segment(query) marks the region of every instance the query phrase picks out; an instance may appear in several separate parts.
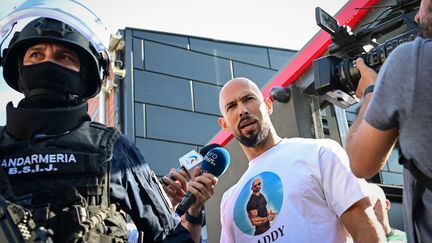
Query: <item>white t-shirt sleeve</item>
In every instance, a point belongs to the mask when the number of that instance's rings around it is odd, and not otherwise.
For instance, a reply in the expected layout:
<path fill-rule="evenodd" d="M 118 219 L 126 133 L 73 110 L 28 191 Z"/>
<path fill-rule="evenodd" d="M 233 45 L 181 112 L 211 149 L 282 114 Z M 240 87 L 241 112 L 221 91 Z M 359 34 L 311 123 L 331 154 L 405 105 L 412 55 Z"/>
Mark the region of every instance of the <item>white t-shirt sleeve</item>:
<path fill-rule="evenodd" d="M 349 159 L 344 149 L 336 142 L 332 140 L 327 140 L 327 141 L 320 151 L 320 166 L 322 178 L 323 191 L 329 208 L 339 217 L 350 207 L 359 200 L 367 196 L 366 191 L 367 183 L 364 179 L 360 179 L 354 176 L 349 166 Z"/>

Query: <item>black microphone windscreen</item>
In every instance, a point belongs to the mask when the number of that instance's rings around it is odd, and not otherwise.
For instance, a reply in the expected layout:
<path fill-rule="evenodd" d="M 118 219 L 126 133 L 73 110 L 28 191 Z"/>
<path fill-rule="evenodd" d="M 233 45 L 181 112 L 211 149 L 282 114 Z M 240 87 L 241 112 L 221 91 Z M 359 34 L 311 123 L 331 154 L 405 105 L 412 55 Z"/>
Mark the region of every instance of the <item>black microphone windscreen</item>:
<path fill-rule="evenodd" d="M 211 143 L 213 144 L 209 144 L 200 149 L 199 152 L 203 157 L 212 149 L 215 148 L 220 147 L 222 146 L 216 143 Z"/>

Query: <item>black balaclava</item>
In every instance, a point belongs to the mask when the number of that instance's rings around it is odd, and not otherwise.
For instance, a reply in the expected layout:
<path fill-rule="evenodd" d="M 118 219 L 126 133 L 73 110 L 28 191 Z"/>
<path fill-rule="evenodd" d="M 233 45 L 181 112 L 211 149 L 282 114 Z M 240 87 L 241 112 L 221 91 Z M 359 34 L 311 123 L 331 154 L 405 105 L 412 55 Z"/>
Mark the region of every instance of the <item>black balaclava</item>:
<path fill-rule="evenodd" d="M 82 97 L 86 89 L 85 85 L 81 81 L 81 77 L 80 73 L 52 62 L 48 61 L 31 65 L 22 65 L 19 74 L 19 84 L 26 98 L 26 103 L 31 106 L 38 107 L 62 107 L 75 106 L 81 104 L 86 101 Z"/>

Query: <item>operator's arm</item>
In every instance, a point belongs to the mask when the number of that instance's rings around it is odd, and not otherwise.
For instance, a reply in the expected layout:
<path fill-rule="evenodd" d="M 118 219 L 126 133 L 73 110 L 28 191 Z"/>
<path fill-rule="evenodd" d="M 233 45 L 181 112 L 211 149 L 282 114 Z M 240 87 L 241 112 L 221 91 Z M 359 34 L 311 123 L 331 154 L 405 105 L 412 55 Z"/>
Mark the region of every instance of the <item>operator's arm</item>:
<path fill-rule="evenodd" d="M 340 217 L 343 224 L 352 237 L 355 242 L 386 242 L 385 234 L 382 227 L 376 218 L 370 203 L 368 197 L 364 197 L 366 198 L 361 199 L 355 203 L 343 213 Z"/>
<path fill-rule="evenodd" d="M 371 126 L 368 122 L 364 120 L 364 116 L 372 96 L 372 92 L 366 95 L 363 99 L 363 103 L 361 107 L 357 118 L 350 128 L 346 141 L 346 150 L 350 160 L 350 166 L 354 174 L 358 177 L 365 178 L 374 176 L 381 168 L 385 163 L 395 143 L 398 133 L 397 128 L 394 128 L 382 131 Z M 362 59 L 356 60 L 357 66 L 361 73 L 361 78 L 356 93 L 357 97 L 362 97 L 364 89 L 375 82 L 376 76 L 375 71 L 367 67 Z"/>

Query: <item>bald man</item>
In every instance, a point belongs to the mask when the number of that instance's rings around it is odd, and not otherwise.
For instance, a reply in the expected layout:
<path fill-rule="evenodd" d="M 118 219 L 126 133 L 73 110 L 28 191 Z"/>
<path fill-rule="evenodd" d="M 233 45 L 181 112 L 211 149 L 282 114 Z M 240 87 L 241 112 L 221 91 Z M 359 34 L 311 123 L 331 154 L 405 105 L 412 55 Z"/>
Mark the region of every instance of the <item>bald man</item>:
<path fill-rule="evenodd" d="M 397 229 L 392 228 L 389 223 L 388 212 L 391 207 L 391 203 L 386 197 L 384 192 L 382 188 L 375 184 L 370 183 L 369 186 L 369 197 L 374 210 L 376 216 L 381 225 L 383 226 L 384 232 L 386 236 L 387 242 L 392 243 L 403 243 L 407 242 L 406 233 Z"/>
<path fill-rule="evenodd" d="M 271 99 L 265 99 L 256 84 L 247 78 L 235 78 L 226 83 L 221 90 L 219 98 L 219 104 L 222 116 L 219 120 L 220 126 L 226 131 L 230 131 L 239 142 L 249 161 L 249 167 L 237 183 L 224 194 L 221 205 L 221 221 L 222 227 L 221 242 L 345 242 L 350 239 L 350 233 L 355 242 L 374 242 L 385 241 L 384 233 L 375 216 L 366 193 L 362 191 L 362 187 L 366 190 L 366 182 L 355 177 L 349 168 L 348 156 L 337 142 L 327 139 L 316 140 L 299 138 L 283 139 L 277 134 L 269 118 L 273 111 Z M 260 234 L 254 235 L 254 225 L 249 222 L 246 206 L 250 189 L 256 182 L 258 176 L 263 184 L 268 186 L 261 188 L 261 193 L 266 193 L 266 203 L 272 207 L 276 213 L 271 226 Z"/>

